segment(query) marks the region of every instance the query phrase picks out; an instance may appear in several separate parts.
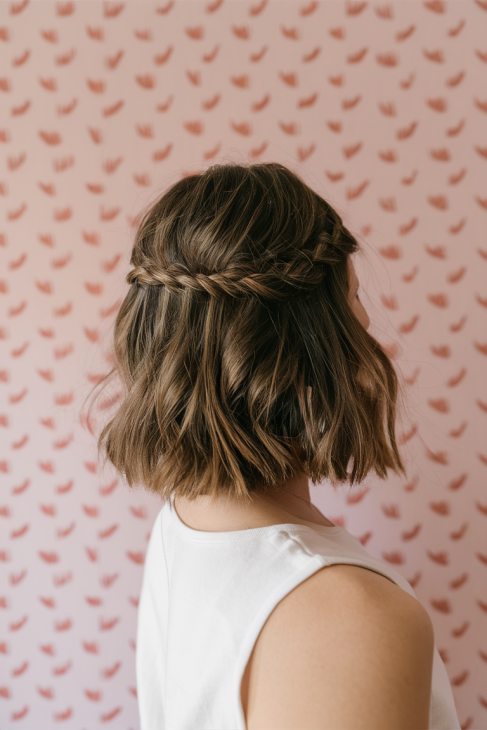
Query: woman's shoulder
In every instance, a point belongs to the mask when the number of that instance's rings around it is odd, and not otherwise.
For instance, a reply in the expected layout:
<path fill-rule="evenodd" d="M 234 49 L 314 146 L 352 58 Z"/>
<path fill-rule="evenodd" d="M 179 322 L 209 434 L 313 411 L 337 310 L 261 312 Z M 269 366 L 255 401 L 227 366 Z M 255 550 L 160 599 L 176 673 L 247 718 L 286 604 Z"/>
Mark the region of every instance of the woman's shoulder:
<path fill-rule="evenodd" d="M 416 598 L 387 577 L 369 568 L 351 564 L 338 563 L 321 568 L 299 584 L 278 603 L 269 617 L 277 629 L 287 624 L 287 628 L 293 626 L 304 632 L 309 625 L 312 632 L 319 629 L 321 635 L 327 640 L 326 633 L 332 619 L 334 632 L 340 629 L 348 631 L 351 621 L 362 628 L 368 623 L 379 620 L 385 628 L 394 630 L 399 627 L 405 629 L 407 625 L 411 625 L 413 631 L 421 628 L 427 633 L 434 630 L 428 613 Z"/>
<path fill-rule="evenodd" d="M 427 728 L 430 697 L 434 641 L 432 624 L 428 614 L 417 599 L 383 576 L 368 569 L 352 565 L 337 564 L 320 569 L 285 596 L 270 614 L 254 646 L 246 675 L 246 720 L 248 730 L 259 730 L 266 727 L 279 727 L 283 730 L 299 727 L 340 728 L 349 727 Z"/>

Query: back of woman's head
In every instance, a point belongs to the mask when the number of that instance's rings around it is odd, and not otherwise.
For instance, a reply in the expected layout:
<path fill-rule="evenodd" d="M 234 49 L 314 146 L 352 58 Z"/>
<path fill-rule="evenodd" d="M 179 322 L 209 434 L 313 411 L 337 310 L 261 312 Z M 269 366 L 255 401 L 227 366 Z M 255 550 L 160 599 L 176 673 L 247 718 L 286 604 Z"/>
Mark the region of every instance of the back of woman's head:
<path fill-rule="evenodd" d="M 314 484 L 328 478 L 333 484 L 361 482 L 371 469 L 384 480 L 388 469 L 406 474 L 395 440 L 396 402 L 399 382 L 391 361 L 377 340 L 366 331 L 353 312 L 349 297 L 348 260 L 360 247 L 334 209 L 290 170 L 278 163 L 217 165 L 176 182 L 148 211 L 138 229 L 130 261 L 134 269 L 126 276 L 130 287 L 117 315 L 114 332 L 115 368 L 106 376 L 119 375 L 124 391 L 116 413 L 100 432 L 98 446 L 131 487 L 138 483 L 168 499 L 172 494 L 192 498 L 204 494 L 238 496 L 267 491 L 298 473 L 306 473 Z"/>

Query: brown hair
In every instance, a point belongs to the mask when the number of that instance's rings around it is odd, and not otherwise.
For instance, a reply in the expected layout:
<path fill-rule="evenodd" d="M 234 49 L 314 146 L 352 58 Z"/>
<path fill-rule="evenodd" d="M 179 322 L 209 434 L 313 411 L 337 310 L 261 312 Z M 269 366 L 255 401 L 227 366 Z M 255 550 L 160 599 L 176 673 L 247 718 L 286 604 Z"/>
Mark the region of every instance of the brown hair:
<path fill-rule="evenodd" d="M 131 285 L 115 320 L 113 344 L 115 366 L 99 384 L 120 375 L 124 392 L 115 414 L 99 434 L 97 445 L 131 487 L 139 483 L 166 499 L 175 494 L 192 499 L 202 494 L 251 497 L 252 492 L 267 491 L 298 473 L 306 473 L 315 485 L 327 477 L 333 484 L 361 482 L 372 469 L 384 480 L 388 469 L 406 475 L 395 440 L 396 403 L 399 381 L 391 361 L 380 343 L 365 330 L 349 304 L 348 260 L 360 247 L 335 210 L 290 170 L 278 163 L 214 165 L 200 174 L 188 175 L 168 189 L 144 216 L 136 235 L 130 261 L 133 268 L 125 279 Z M 346 473 L 350 458 L 354 461 L 351 473 Z"/>

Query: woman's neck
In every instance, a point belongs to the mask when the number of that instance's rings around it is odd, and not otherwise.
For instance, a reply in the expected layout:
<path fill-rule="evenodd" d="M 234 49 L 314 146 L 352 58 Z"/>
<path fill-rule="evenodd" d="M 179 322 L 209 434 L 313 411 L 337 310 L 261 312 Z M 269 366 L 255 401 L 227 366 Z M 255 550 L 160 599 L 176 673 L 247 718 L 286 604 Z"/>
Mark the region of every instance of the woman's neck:
<path fill-rule="evenodd" d="M 230 498 L 224 495 L 213 499 L 209 496 L 201 496 L 190 502 L 186 499 L 176 498 L 176 507 L 179 515 L 178 503 L 190 523 L 210 525 L 236 524 L 243 520 L 245 524 L 249 525 L 254 521 L 267 520 L 271 523 L 303 521 L 328 526 L 334 526 L 311 502 L 309 491 L 309 483 L 306 475 L 300 474 L 283 483 L 270 492 L 265 493 L 261 492 L 253 493 L 251 502 L 244 498 Z M 206 529 L 201 526 L 197 529 Z"/>

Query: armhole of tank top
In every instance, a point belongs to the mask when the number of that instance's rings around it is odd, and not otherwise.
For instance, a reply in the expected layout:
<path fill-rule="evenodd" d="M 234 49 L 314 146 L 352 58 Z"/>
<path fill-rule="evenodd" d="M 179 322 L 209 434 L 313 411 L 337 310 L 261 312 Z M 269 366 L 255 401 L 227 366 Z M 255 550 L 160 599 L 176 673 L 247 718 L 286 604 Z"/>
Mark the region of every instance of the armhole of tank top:
<path fill-rule="evenodd" d="M 350 559 L 344 558 L 344 559 L 318 565 L 315 570 L 307 574 L 303 571 L 299 576 L 300 579 L 283 595 L 274 603 L 261 624 L 258 632 L 254 640 L 246 661 L 238 679 L 237 712 L 242 730 L 247 730 L 247 726 L 241 692 L 245 672 L 262 629 L 269 617 L 280 602 L 292 591 L 300 586 L 307 579 L 315 575 L 323 569 L 336 565 L 351 565 L 355 567 L 359 567 L 381 576 L 386 579 L 405 592 L 409 593 L 406 589 L 386 573 L 362 560 L 351 558 Z"/>

